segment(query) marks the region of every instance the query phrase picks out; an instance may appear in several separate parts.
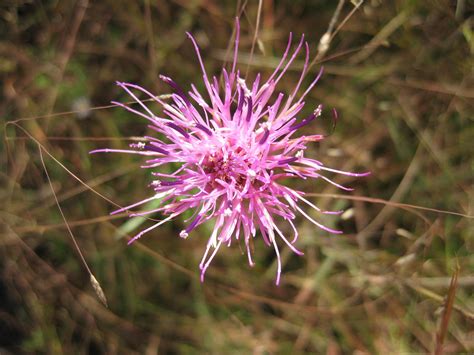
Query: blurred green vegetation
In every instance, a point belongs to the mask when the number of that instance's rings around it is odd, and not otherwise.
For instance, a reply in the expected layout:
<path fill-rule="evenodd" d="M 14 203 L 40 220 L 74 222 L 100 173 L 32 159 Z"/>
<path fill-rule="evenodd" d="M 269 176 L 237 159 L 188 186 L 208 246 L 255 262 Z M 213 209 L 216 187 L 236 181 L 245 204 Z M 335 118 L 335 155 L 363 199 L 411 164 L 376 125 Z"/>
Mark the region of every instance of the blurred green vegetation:
<path fill-rule="evenodd" d="M 108 154 L 89 156 L 88 151 L 102 147 L 125 148 L 133 137 L 147 134 L 145 121 L 118 108 L 101 108 L 113 101 L 131 101 L 115 84 L 116 80 L 134 82 L 158 94 L 168 94 L 168 87 L 157 78 L 160 73 L 170 76 L 187 89 L 193 83 L 202 88 L 200 69 L 185 31 L 193 32 L 200 44 L 208 73 L 220 74 L 237 12 L 242 10 L 241 71 L 249 67 L 249 79 L 259 72 L 268 75 L 282 54 L 289 33 L 305 34 L 315 57 L 319 41 L 335 13 L 337 1 L 263 0 L 256 53 L 248 64 L 258 13 L 258 1 L 175 0 L 137 1 L 4 1 L 0 7 L 0 75 L 3 86 L 0 115 L 5 122 L 31 117 L 3 127 L 2 164 L 0 270 L 0 353 L 263 353 L 427 353 L 443 343 L 446 354 L 474 352 L 474 246 L 472 217 L 418 208 L 422 207 L 473 215 L 474 150 L 473 1 L 366 1 L 351 15 L 355 2 L 345 1 L 335 27 L 341 25 L 324 57 L 314 67 L 306 82 L 324 65 L 325 75 L 306 100 L 308 112 L 323 102 L 327 117 L 305 129 L 309 132 L 331 132 L 330 108 L 337 108 L 340 118 L 334 133 L 307 153 L 340 170 L 373 171 L 370 178 L 339 177 L 337 181 L 357 188 L 350 196 L 318 181 L 304 181 L 295 186 L 313 195 L 312 200 L 322 208 L 348 209 L 342 219 L 324 216 L 321 221 L 344 230 L 344 236 L 328 235 L 299 218 L 301 258 L 284 249 L 282 285 L 274 286 L 276 267 L 274 251 L 255 240 L 255 266 L 252 270 L 238 245 L 221 250 L 201 285 L 198 266 L 211 226 L 204 226 L 184 241 L 178 237 L 184 221 L 165 224 L 128 248 L 122 234 L 133 235 L 137 228 L 125 218 L 108 216 L 116 207 L 81 184 L 71 173 L 114 202 L 124 206 L 149 196 L 150 172 L 140 169 L 141 157 Z M 68 235 L 41 163 L 37 141 L 59 162 L 43 152 L 52 185 L 83 253 L 107 297 L 109 308 L 102 307 L 89 282 L 89 277 Z M 279 86 L 281 91 L 290 91 L 298 79 L 301 57 Z M 456 288 L 449 285 L 459 267 Z M 451 297 L 454 303 L 452 313 L 446 305 Z"/>

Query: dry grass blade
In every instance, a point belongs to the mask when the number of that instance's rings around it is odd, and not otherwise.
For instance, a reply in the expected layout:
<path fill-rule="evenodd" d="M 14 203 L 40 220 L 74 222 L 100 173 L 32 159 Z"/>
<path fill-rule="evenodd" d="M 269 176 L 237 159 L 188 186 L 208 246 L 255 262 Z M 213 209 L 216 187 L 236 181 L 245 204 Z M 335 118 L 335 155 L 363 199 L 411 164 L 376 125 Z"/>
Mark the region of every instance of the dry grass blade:
<path fill-rule="evenodd" d="M 63 220 L 75 247 L 81 259 L 83 264 L 88 272 L 88 273 L 92 275 L 92 273 L 83 255 L 71 229 L 62 209 L 57 198 L 52 182 L 45 164 L 41 146 L 38 143 L 38 148 L 40 155 L 41 162 L 48 181 L 50 187 L 56 202 L 56 204 Z"/>
<path fill-rule="evenodd" d="M 366 46 L 351 59 L 351 64 L 356 64 L 366 59 L 381 45 L 387 40 L 389 36 L 393 34 L 398 28 L 404 24 L 408 17 L 408 13 L 402 11 L 395 17 L 375 36 L 370 41 Z"/>
<path fill-rule="evenodd" d="M 452 312 L 455 300 L 455 296 L 457 287 L 457 283 L 459 272 L 459 267 L 457 267 L 452 277 L 451 282 L 446 299 L 444 304 L 443 313 L 440 324 L 438 332 L 436 334 L 436 340 L 434 354 L 439 355 L 443 354 L 443 346 L 444 342 L 448 329 L 448 327 Z"/>
<path fill-rule="evenodd" d="M 99 283 L 93 274 L 77 242 L 61 207 L 58 200 L 50 177 L 44 161 L 41 145 L 38 142 L 38 148 L 42 165 L 52 192 L 56 202 L 56 204 L 66 226 L 70 236 L 75 248 L 79 255 L 83 264 L 90 276 L 90 280 L 93 288 L 100 301 L 107 307 L 107 301 L 104 293 Z"/>
<path fill-rule="evenodd" d="M 470 219 L 474 219 L 474 215 L 451 211 L 438 209 L 422 206 L 416 205 L 385 200 L 379 198 L 375 198 L 363 196 L 349 195 L 338 194 L 318 193 L 309 193 L 306 195 L 310 196 L 327 197 L 339 199 L 344 199 L 358 201 L 362 201 L 377 204 L 382 204 L 395 207 L 406 209 L 422 210 L 435 213 L 444 214 L 462 217 Z"/>

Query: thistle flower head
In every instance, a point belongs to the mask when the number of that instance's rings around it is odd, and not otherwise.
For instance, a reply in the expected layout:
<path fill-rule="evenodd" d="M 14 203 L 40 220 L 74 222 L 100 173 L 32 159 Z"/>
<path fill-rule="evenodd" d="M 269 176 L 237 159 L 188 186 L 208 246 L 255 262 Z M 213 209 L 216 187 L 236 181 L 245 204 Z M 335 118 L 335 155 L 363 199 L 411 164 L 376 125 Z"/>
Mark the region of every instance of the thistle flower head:
<path fill-rule="evenodd" d="M 115 152 L 139 154 L 147 157 L 145 168 L 152 170 L 154 196 L 113 212 L 119 213 L 139 206 L 155 199 L 161 199 L 159 207 L 150 211 L 132 213 L 131 217 L 159 213 L 165 218 L 131 238 L 129 243 L 187 211 L 194 212 L 179 236 L 186 239 L 195 228 L 206 222 L 215 223 L 200 264 L 201 280 L 217 252 L 223 245 L 230 246 L 241 238 L 244 242 L 249 264 L 253 266 L 251 240 L 260 235 L 265 245 L 274 248 L 278 263 L 276 285 L 280 282 L 281 266 L 279 245 L 285 244 L 298 255 L 304 254 L 294 246 L 299 234 L 293 221 L 299 213 L 322 230 L 332 233 L 341 232 L 327 227 L 311 217 L 300 205 L 303 204 L 321 213 L 340 213 L 323 211 L 304 197 L 304 193 L 284 185 L 282 181 L 289 179 L 321 179 L 344 190 L 351 190 L 334 182 L 325 175 L 334 173 L 355 176 L 367 175 L 335 170 L 304 154 L 308 144 L 324 139 L 323 135 L 300 135 L 297 130 L 311 123 L 322 114 L 322 105 L 317 106 L 308 117 L 298 118 L 305 104 L 303 100 L 320 78 L 322 69 L 301 95 L 296 96 L 308 69 L 309 47 L 303 36 L 291 53 L 292 34 L 277 69 L 264 82 L 259 74 L 253 82 L 248 82 L 236 68 L 239 39 L 239 22 L 235 21 L 237 29 L 231 71 L 222 70 L 222 89 L 218 79 L 207 75 L 198 46 L 192 35 L 188 35 L 195 49 L 202 72 L 206 95 L 202 95 L 193 84 L 187 93 L 171 78 L 161 75 L 161 79 L 170 86 L 173 92 L 169 104 L 138 85 L 117 82 L 138 104 L 139 109 L 120 103 L 115 104 L 149 121 L 149 127 L 157 134 L 145 137 L 143 142 L 132 144 L 130 150 L 100 149 L 91 152 Z M 299 80 L 290 94 L 277 93 L 276 86 L 303 47 L 305 54 L 305 63 Z M 161 115 L 151 111 L 141 97 L 160 103 L 163 109 Z M 160 171 L 159 167 L 167 164 L 179 165 L 179 169 L 169 174 Z M 280 227 L 282 221 L 291 226 L 292 236 L 288 237 Z"/>

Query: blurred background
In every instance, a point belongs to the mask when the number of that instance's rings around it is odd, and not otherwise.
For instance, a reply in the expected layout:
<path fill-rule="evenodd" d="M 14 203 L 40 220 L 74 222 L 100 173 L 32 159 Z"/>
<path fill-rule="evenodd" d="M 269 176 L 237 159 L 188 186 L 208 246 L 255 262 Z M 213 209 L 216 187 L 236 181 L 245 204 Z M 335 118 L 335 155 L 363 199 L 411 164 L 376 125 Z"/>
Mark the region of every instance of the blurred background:
<path fill-rule="evenodd" d="M 403 1 L 311 1 L 295 0 L 233 1 L 202 0 L 88 1 L 3 1 L 0 7 L 0 54 L 2 139 L 0 273 L 0 353 L 256 353 L 426 353 L 442 349 L 450 354 L 474 352 L 474 263 L 473 212 L 474 153 L 473 2 L 469 0 Z M 202 89 L 200 69 L 186 31 L 192 32 L 199 43 L 208 73 L 219 75 L 225 61 L 237 14 L 241 14 L 241 39 L 239 67 L 252 80 L 258 72 L 268 77 L 283 53 L 289 33 L 306 36 L 316 61 L 305 81 L 307 85 L 323 64 L 325 73 L 306 101 L 305 114 L 323 102 L 326 114 L 302 132 L 330 134 L 326 140 L 311 146 L 306 154 L 340 170 L 372 172 L 372 176 L 358 179 L 337 176 L 336 181 L 356 188 L 350 195 L 320 181 L 302 181 L 291 186 L 306 191 L 321 209 L 346 209 L 342 217 L 316 216 L 327 225 L 345 231 L 338 237 L 316 229 L 305 219 L 297 219 L 300 238 L 296 245 L 306 253 L 302 258 L 284 249 L 282 284 L 275 287 L 276 260 L 272 248 L 266 248 L 259 237 L 255 242 L 255 268 L 250 268 L 239 244 L 220 250 L 201 285 L 198 267 L 211 227 L 200 228 L 185 241 L 178 237 L 184 220 L 163 225 L 128 247 L 126 241 L 150 222 L 109 215 L 119 205 L 127 205 L 150 196 L 150 171 L 139 168 L 141 157 L 115 154 L 89 155 L 90 150 L 104 147 L 123 148 L 147 131 L 146 121 L 119 108 L 109 107 L 111 100 L 127 102 L 131 99 L 114 84 L 118 80 L 136 83 L 157 94 L 169 94 L 169 88 L 157 76 L 165 73 L 187 90 L 193 82 Z M 82 252 L 108 300 L 108 309 L 100 303 L 59 211 L 51 186 Z M 303 56 L 299 57 L 278 88 L 290 93 L 299 78 Z M 317 45 L 327 30 L 333 36 L 327 51 Z M 330 108 L 336 108 L 340 118 L 333 132 Z"/>

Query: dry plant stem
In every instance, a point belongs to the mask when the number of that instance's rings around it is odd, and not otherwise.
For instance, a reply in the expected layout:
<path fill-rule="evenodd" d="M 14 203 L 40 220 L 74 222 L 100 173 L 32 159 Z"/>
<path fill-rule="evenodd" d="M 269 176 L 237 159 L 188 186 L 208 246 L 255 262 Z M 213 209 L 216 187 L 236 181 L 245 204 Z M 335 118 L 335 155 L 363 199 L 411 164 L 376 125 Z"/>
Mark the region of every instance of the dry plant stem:
<path fill-rule="evenodd" d="M 322 197 L 328 197 L 332 198 L 367 202 L 377 204 L 381 204 L 397 208 L 406 209 L 407 211 L 414 212 L 411 210 L 421 210 L 441 214 L 452 215 L 470 219 L 474 219 L 474 216 L 455 212 L 430 208 L 414 205 L 394 202 L 381 199 L 362 196 L 342 195 L 338 194 L 318 193 L 308 193 L 307 196 Z M 69 222 L 70 227 L 84 226 L 93 223 L 100 223 L 110 221 L 110 220 L 122 218 L 124 214 L 119 214 L 111 216 L 109 215 L 96 217 L 96 218 L 80 220 Z M 66 227 L 65 223 L 57 223 L 59 224 L 45 225 L 39 225 L 28 227 L 16 228 L 16 232 L 24 233 L 36 231 L 37 232 L 43 232 L 49 230 Z M 425 216 L 416 214 L 421 218 L 427 222 Z M 86 190 L 91 190 L 94 192 L 85 182 Z M 155 221 L 153 218 L 149 220 Z"/>
<path fill-rule="evenodd" d="M 339 0 L 338 4 L 334 13 L 331 19 L 327 30 L 321 38 L 319 44 L 317 51 L 317 54 L 311 63 L 309 69 L 315 63 L 320 61 L 324 57 L 328 50 L 333 37 L 332 32 L 338 19 L 344 4 L 346 0 Z"/>
<path fill-rule="evenodd" d="M 474 216 L 455 212 L 430 208 L 420 206 L 389 201 L 381 199 L 362 196 L 342 195 L 338 194 L 316 193 L 308 193 L 307 196 L 322 197 L 328 197 L 337 199 L 341 199 L 357 201 L 362 201 L 377 204 L 381 204 L 397 208 L 406 209 L 407 211 L 414 212 L 411 210 L 422 210 L 435 213 L 442 214 L 452 215 L 470 219 L 474 219 Z M 99 223 L 109 221 L 114 219 L 123 218 L 123 213 L 111 216 L 109 215 L 96 217 L 96 218 L 80 220 L 69 222 L 69 227 L 74 227 L 81 226 L 93 223 Z M 61 222 L 57 224 L 47 225 L 39 225 L 31 227 L 24 227 L 16 229 L 17 232 L 25 233 L 35 231 L 43 231 L 60 228 L 64 228 L 67 226 Z M 426 221 L 423 215 L 417 215 L 417 216 L 421 218 Z M 87 190 L 93 190 L 85 183 Z M 154 219 L 150 219 L 151 221 L 155 221 Z"/>
<path fill-rule="evenodd" d="M 415 113 L 408 97 L 404 96 L 398 96 L 397 99 L 404 113 L 405 120 L 407 124 L 414 132 L 417 136 L 420 142 L 425 148 L 443 171 L 446 176 L 461 190 L 466 192 L 463 186 L 457 183 L 447 156 L 445 152 L 440 148 L 438 146 L 433 139 L 428 129 L 422 129 L 419 119 Z"/>
<path fill-rule="evenodd" d="M 225 284 L 218 281 L 214 280 L 213 284 L 221 289 L 237 296 L 243 300 L 249 300 L 254 302 L 258 302 L 264 304 L 268 304 L 283 309 L 291 308 L 298 312 L 302 311 L 328 315 L 335 313 L 331 310 L 310 306 L 283 301 L 273 298 L 254 294 Z M 137 247 L 149 255 L 155 258 L 164 264 L 167 265 L 193 279 L 200 280 L 196 273 L 172 261 L 139 241 L 136 242 Z M 209 274 L 208 279 L 214 279 L 213 274 Z M 129 235 L 128 239 L 132 239 Z"/>
<path fill-rule="evenodd" d="M 44 115 L 29 117 L 22 118 L 6 122 L 4 125 L 5 129 L 4 131 L 5 139 L 7 138 L 6 133 L 6 128 L 10 125 L 18 126 L 19 123 L 26 121 L 33 121 L 41 119 L 45 119 L 49 118 L 65 116 L 71 116 L 83 112 L 82 110 L 76 110 L 72 111 L 68 111 L 48 114 Z M 88 109 L 91 111 L 94 111 L 112 108 L 121 108 L 116 104 L 112 104 L 108 105 L 98 106 Z M 172 96 L 168 94 L 158 95 L 157 98 L 163 100 L 168 99 Z M 122 104 L 127 105 L 137 104 L 137 101 L 130 101 Z M 146 99 L 140 101 L 142 102 L 149 102 L 154 101 L 154 98 Z"/>
<path fill-rule="evenodd" d="M 403 199 L 403 198 L 411 186 L 420 168 L 419 160 L 422 152 L 421 146 L 420 144 L 402 180 L 390 199 L 391 202 L 397 202 Z M 367 245 L 367 240 L 378 228 L 382 227 L 395 210 L 392 206 L 386 205 L 372 221 L 362 230 L 357 235 L 357 240 L 361 249 L 366 249 Z"/>
<path fill-rule="evenodd" d="M 101 301 L 71 284 L 64 275 L 60 273 L 44 260 L 35 253 L 28 244 L 27 244 L 20 238 L 16 238 L 28 255 L 30 257 L 35 261 L 40 263 L 41 267 L 48 271 L 52 275 L 54 275 L 54 279 L 59 280 L 63 286 L 63 295 L 60 297 L 67 299 L 71 299 L 71 303 L 73 302 L 81 307 L 81 312 L 91 312 L 96 316 L 105 320 L 111 324 L 120 324 L 129 334 L 141 329 L 138 326 L 117 315 L 108 309 L 103 307 Z"/>
<path fill-rule="evenodd" d="M 90 276 L 90 280 L 93 288 L 100 301 L 107 307 L 107 301 L 104 293 L 99 283 L 93 274 L 87 262 L 84 257 L 68 223 L 63 211 L 60 205 L 55 192 L 43 157 L 42 148 L 38 142 L 38 148 L 40 155 L 41 162 L 48 181 L 50 187 L 53 194 L 59 211 L 66 226 L 75 248 L 79 255 L 82 262 Z"/>
<path fill-rule="evenodd" d="M 59 165 L 72 177 L 84 186 L 88 190 L 89 190 L 100 197 L 106 201 L 119 208 L 123 207 L 116 203 L 90 186 L 71 171 L 63 164 L 52 155 L 39 141 L 24 128 L 15 122 L 7 122 L 7 124 L 11 124 L 17 127 L 22 131 L 33 141 L 52 159 Z M 113 219 L 114 216 L 107 216 L 105 217 L 98 217 L 97 220 L 101 221 L 106 220 Z M 147 220 L 156 222 L 156 220 L 152 218 L 147 217 L 146 216 Z M 88 222 L 86 221 L 77 221 L 78 225 Z M 88 221 L 91 221 L 90 218 Z M 128 213 L 127 211 L 124 213 Z"/>
<path fill-rule="evenodd" d="M 342 28 L 353 15 L 362 5 L 364 2 L 364 0 L 357 0 L 357 4 L 355 4 L 353 8 L 349 13 L 341 22 L 334 32 L 333 32 L 331 36 L 331 41 L 334 37 Z"/>
<path fill-rule="evenodd" d="M 299 312 L 303 311 L 318 314 L 330 315 L 335 313 L 333 310 L 289 302 L 248 292 L 232 286 L 228 285 L 216 280 L 214 276 L 211 273 L 207 278 L 209 280 L 213 280 L 213 286 L 211 288 L 215 286 L 225 291 L 235 295 L 242 299 L 269 305 L 283 309 L 293 309 Z M 144 244 L 138 240 L 135 244 L 139 249 L 160 262 L 182 273 L 188 277 L 195 280 L 199 280 L 199 276 L 194 272 L 178 264 L 154 250 Z M 116 228 L 116 226 L 110 224 L 111 227 Z M 127 235 L 128 240 L 132 238 Z"/>
<path fill-rule="evenodd" d="M 132 164 L 99 176 L 86 182 L 88 187 L 95 187 L 99 186 L 104 183 L 126 174 L 134 170 L 134 166 Z M 61 195 L 57 196 L 58 201 L 61 202 L 76 196 L 89 189 L 83 185 L 80 185 L 68 191 Z M 55 200 L 49 199 L 48 200 L 42 201 L 41 205 L 29 211 L 34 214 L 42 209 L 47 208 L 55 204 Z"/>
<path fill-rule="evenodd" d="M 291 309 L 297 312 L 309 312 L 322 315 L 330 315 L 335 314 L 335 311 L 329 309 L 283 301 L 275 298 L 255 294 L 226 284 L 216 280 L 214 276 L 210 274 L 207 279 L 212 281 L 213 287 L 217 287 L 236 296 L 242 300 L 271 305 L 280 309 L 285 310 Z M 134 244 L 141 250 L 150 256 L 173 269 L 182 273 L 188 277 L 195 280 L 199 280 L 199 276 L 197 276 L 195 272 L 188 269 L 178 264 L 142 243 L 141 241 L 138 241 Z M 113 229 L 117 227 L 111 224 L 110 224 Z M 127 235 L 128 240 L 132 238 Z M 202 287 L 206 287 L 205 283 Z"/>
<path fill-rule="evenodd" d="M 231 53 L 233 53 L 232 49 L 234 44 L 236 35 L 237 35 L 235 26 L 233 26 L 232 29 L 232 35 L 230 36 L 230 40 L 229 40 L 225 51 L 223 57 L 223 67 L 227 67 L 229 63 L 229 58 L 231 57 Z M 245 11 L 245 9 L 248 1 L 245 1 L 244 4 L 241 4 L 241 0 L 238 0 L 236 4 L 235 13 L 236 11 L 236 17 L 240 19 Z M 222 87 L 224 85 L 223 82 L 223 74 L 222 72 L 219 76 L 219 81 Z"/>
<path fill-rule="evenodd" d="M 386 41 L 388 37 L 396 31 L 399 27 L 403 25 L 408 18 L 408 14 L 403 11 L 395 17 L 375 36 L 371 39 L 365 47 L 350 60 L 350 63 L 354 65 L 357 64 L 366 59 L 381 45 Z"/>
<path fill-rule="evenodd" d="M 176 263 L 157 252 L 139 241 L 135 243 L 138 248 L 150 256 L 154 258 L 160 262 L 178 271 L 195 280 L 199 280 L 199 276 L 195 272 L 188 269 Z M 131 240 L 133 238 L 131 236 L 127 235 L 128 240 Z M 117 226 L 110 225 L 115 228 Z"/>
<path fill-rule="evenodd" d="M 436 334 L 436 339 L 434 355 L 439 355 L 443 354 L 443 348 L 444 340 L 448 330 L 449 321 L 451 316 L 452 311 L 455 299 L 456 290 L 459 271 L 459 265 L 455 271 L 452 277 L 451 282 L 446 299 L 444 305 L 443 314 L 438 332 Z"/>
<path fill-rule="evenodd" d="M 441 214 L 445 214 L 457 216 L 470 219 L 474 219 L 474 215 L 472 215 L 456 212 L 445 210 L 436 209 L 422 206 L 415 205 L 389 201 L 377 198 L 373 198 L 364 196 L 346 195 L 340 194 L 313 193 L 307 193 L 306 196 L 323 197 L 328 197 L 332 198 L 352 200 L 357 201 L 362 201 L 371 203 L 382 204 L 399 208 L 408 209 L 406 210 L 414 209 L 426 211 Z"/>
<path fill-rule="evenodd" d="M 322 59 L 329 49 L 330 44 L 333 38 L 358 9 L 363 4 L 364 0 L 360 0 L 354 7 L 347 16 L 343 19 L 341 23 L 333 33 L 333 29 L 342 10 L 344 4 L 344 0 L 339 0 L 339 2 L 331 20 L 327 30 L 320 40 L 317 54 L 308 67 L 308 71 L 316 64 L 323 62 L 327 60 L 333 59 L 333 57 L 325 59 Z M 343 55 L 351 53 L 360 49 L 361 48 L 356 48 L 358 49 L 348 51 Z"/>
<path fill-rule="evenodd" d="M 81 226 L 85 226 L 97 223 L 101 223 L 117 219 L 123 218 L 127 214 L 119 214 L 115 215 L 106 215 L 93 218 L 90 218 L 68 222 L 68 226 L 72 228 Z M 34 232 L 43 233 L 49 230 L 52 230 L 60 228 L 67 228 L 67 225 L 64 223 L 59 223 L 57 224 L 50 224 L 30 226 L 15 228 L 15 232 L 19 233 L 23 233 Z"/>
<path fill-rule="evenodd" d="M 447 95 L 452 95 L 456 97 L 462 97 L 470 99 L 474 99 L 474 90 L 467 87 L 463 87 L 459 84 L 439 83 L 432 81 L 423 80 L 417 79 L 412 79 L 408 78 L 404 80 L 402 80 L 395 78 L 388 78 L 387 81 L 390 84 L 405 87 L 412 88 L 439 93 Z"/>
<path fill-rule="evenodd" d="M 63 164 L 52 155 L 42 144 L 23 127 L 13 122 L 7 122 L 17 127 L 22 131 L 33 141 L 39 146 L 41 152 L 43 151 L 52 159 L 59 165 L 72 177 L 87 188 L 87 189 L 91 191 L 108 202 L 120 208 L 121 206 L 117 204 L 101 193 L 87 185 L 85 182 L 72 172 Z"/>
<path fill-rule="evenodd" d="M 56 136 L 46 136 L 45 138 L 49 141 L 72 141 L 70 142 L 77 141 L 94 141 L 98 142 L 103 141 L 131 141 L 140 142 L 146 140 L 142 137 L 133 136 L 125 137 L 103 136 L 102 137 L 98 136 L 84 136 L 78 137 Z M 14 141 L 29 140 L 29 137 L 12 137 L 8 136 L 4 139 L 7 141 Z"/>
<path fill-rule="evenodd" d="M 256 22 L 253 40 L 252 39 L 252 44 L 250 54 L 250 59 L 246 69 L 245 75 L 245 79 L 247 79 L 248 74 L 250 66 L 250 64 L 252 61 L 253 56 L 256 42 L 257 42 L 258 38 L 258 32 L 260 27 L 260 23 L 262 8 L 262 0 L 259 0 Z"/>

